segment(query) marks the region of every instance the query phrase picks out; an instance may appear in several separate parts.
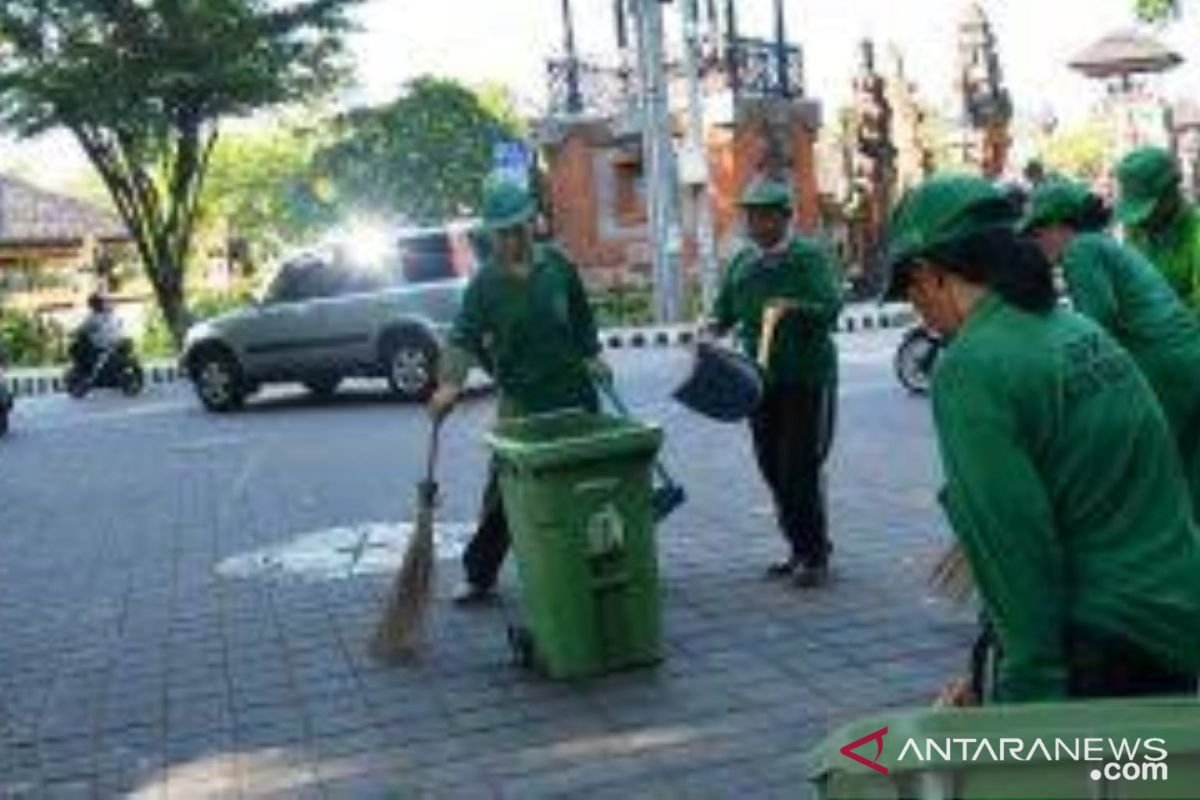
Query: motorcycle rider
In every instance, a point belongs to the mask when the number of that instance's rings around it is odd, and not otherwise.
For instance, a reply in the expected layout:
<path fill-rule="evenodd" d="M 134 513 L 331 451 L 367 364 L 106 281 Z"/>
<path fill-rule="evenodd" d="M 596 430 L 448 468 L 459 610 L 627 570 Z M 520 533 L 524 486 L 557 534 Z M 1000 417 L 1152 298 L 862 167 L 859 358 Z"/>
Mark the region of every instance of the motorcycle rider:
<path fill-rule="evenodd" d="M 76 368 L 86 375 L 95 367 L 96 360 L 100 355 L 121 345 L 127 338 L 120 320 L 113 310 L 110 302 L 101 293 L 93 293 L 88 299 L 89 314 L 77 330 L 71 348 L 71 356 Z"/>

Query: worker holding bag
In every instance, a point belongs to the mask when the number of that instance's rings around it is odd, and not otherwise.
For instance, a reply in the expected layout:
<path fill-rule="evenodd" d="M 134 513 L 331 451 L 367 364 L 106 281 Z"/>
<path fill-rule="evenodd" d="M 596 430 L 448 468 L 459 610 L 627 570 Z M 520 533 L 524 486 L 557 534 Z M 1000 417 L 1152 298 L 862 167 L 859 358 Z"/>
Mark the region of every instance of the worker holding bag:
<path fill-rule="evenodd" d="M 750 422 L 759 469 L 773 496 L 778 521 L 790 549 L 786 558 L 768 568 L 768 577 L 790 578 L 798 587 L 820 586 L 827 580 L 830 546 L 823 481 L 823 465 L 832 441 L 836 378 L 836 352 L 832 335 L 841 306 L 834 256 L 817 243 L 791 230 L 792 199 L 787 185 L 766 179 L 753 182 L 740 198 L 751 242 L 731 258 L 705 332 L 716 336 L 733 330 L 744 352 L 761 364 L 765 392 Z"/>

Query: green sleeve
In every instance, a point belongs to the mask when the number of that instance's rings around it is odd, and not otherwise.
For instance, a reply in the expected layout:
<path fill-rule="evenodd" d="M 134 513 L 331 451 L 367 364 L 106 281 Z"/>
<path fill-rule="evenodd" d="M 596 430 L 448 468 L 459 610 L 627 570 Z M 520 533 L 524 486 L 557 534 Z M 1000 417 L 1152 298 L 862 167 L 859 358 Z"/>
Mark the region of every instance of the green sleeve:
<path fill-rule="evenodd" d="M 567 274 L 570 316 L 573 336 L 578 351 L 586 358 L 592 358 L 598 355 L 601 350 L 593 312 L 578 271 L 564 256 L 562 266 Z"/>
<path fill-rule="evenodd" d="M 840 272 L 834 256 L 827 248 L 819 245 L 806 254 L 804 267 L 807 278 L 805 296 L 799 304 L 798 314 L 805 323 L 813 327 L 828 329 L 834 327 L 842 307 L 842 301 L 838 276 Z"/>
<path fill-rule="evenodd" d="M 963 547 L 982 598 L 995 623 L 1003 648 L 997 696 L 1007 702 L 1046 700 L 1066 696 L 1067 669 L 1064 650 L 1064 567 L 1051 504 L 1037 470 L 1024 446 L 1013 410 L 999 397 L 1000 387 L 982 385 L 984 364 L 966 371 L 944 361 L 935 375 L 934 414 L 947 484 L 941 497 L 952 526 Z"/>
<path fill-rule="evenodd" d="M 1108 256 L 1099 248 L 1086 246 L 1068 248 L 1064 255 L 1062 263 L 1063 274 L 1073 307 L 1081 313 L 1093 319 L 1110 332 L 1115 331 L 1118 325 L 1118 302 L 1112 283 L 1111 275 L 1103 260 Z"/>
<path fill-rule="evenodd" d="M 1200 218 L 1191 225 L 1189 240 L 1187 244 L 1189 251 L 1188 259 L 1189 263 L 1189 284 L 1190 290 L 1187 302 L 1192 309 L 1200 309 Z"/>
<path fill-rule="evenodd" d="M 468 284 L 450 333 L 448 346 L 443 354 L 439 371 L 439 378 L 442 383 L 461 386 L 465 381 L 470 368 L 478 364 L 488 364 L 488 357 L 484 343 L 486 322 L 483 284 L 479 273 Z"/>
<path fill-rule="evenodd" d="M 731 329 L 737 324 L 737 320 L 734 308 L 734 279 L 737 271 L 739 258 L 735 256 L 727 265 L 711 312 L 711 317 L 721 332 L 725 332 Z"/>

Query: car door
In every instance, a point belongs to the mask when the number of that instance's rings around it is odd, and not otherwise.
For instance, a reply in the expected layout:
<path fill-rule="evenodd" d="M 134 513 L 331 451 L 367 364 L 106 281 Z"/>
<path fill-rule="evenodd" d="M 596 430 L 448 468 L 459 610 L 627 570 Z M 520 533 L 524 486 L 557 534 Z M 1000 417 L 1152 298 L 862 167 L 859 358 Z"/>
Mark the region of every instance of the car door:
<path fill-rule="evenodd" d="M 319 258 L 308 256 L 286 263 L 279 271 L 252 318 L 244 326 L 242 335 L 245 363 L 250 373 L 261 380 L 288 377 L 302 371 L 312 358 L 312 351 L 320 347 L 321 334 L 313 303 L 325 290 L 324 262 Z"/>
<path fill-rule="evenodd" d="M 374 335 L 386 298 L 381 294 L 387 285 L 386 277 L 375 265 L 344 261 L 332 266 L 325 296 L 314 302 L 314 326 L 318 326 L 323 340 L 321 349 L 313 354 L 319 367 L 344 373 L 376 362 Z"/>

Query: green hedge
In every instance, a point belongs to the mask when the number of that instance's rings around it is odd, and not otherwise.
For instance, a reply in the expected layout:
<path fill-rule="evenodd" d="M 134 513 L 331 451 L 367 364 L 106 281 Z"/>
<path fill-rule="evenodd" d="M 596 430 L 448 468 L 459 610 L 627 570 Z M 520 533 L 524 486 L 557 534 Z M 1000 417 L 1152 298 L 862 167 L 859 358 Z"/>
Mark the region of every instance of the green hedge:
<path fill-rule="evenodd" d="M 209 292 L 195 294 L 191 299 L 189 308 L 193 320 L 197 322 L 246 306 L 252 301 L 252 293 L 248 288 L 221 293 Z M 176 349 L 168 328 L 161 313 L 155 303 L 150 310 L 144 331 L 138 343 L 138 349 L 144 358 L 170 358 L 176 356 Z"/>
<path fill-rule="evenodd" d="M 602 289 L 592 290 L 589 295 L 597 325 L 601 328 L 645 326 L 654 324 L 654 306 L 652 289 L 648 286 L 631 286 L 613 285 Z M 703 311 L 699 286 L 690 280 L 685 287 L 684 320 L 694 320 L 699 318 Z"/>
<path fill-rule="evenodd" d="M 66 357 L 68 334 L 61 326 L 51 321 L 45 321 L 30 313 L 13 309 L 0 309 L 0 351 L 4 356 L 7 364 L 13 367 L 29 367 L 61 363 Z"/>

